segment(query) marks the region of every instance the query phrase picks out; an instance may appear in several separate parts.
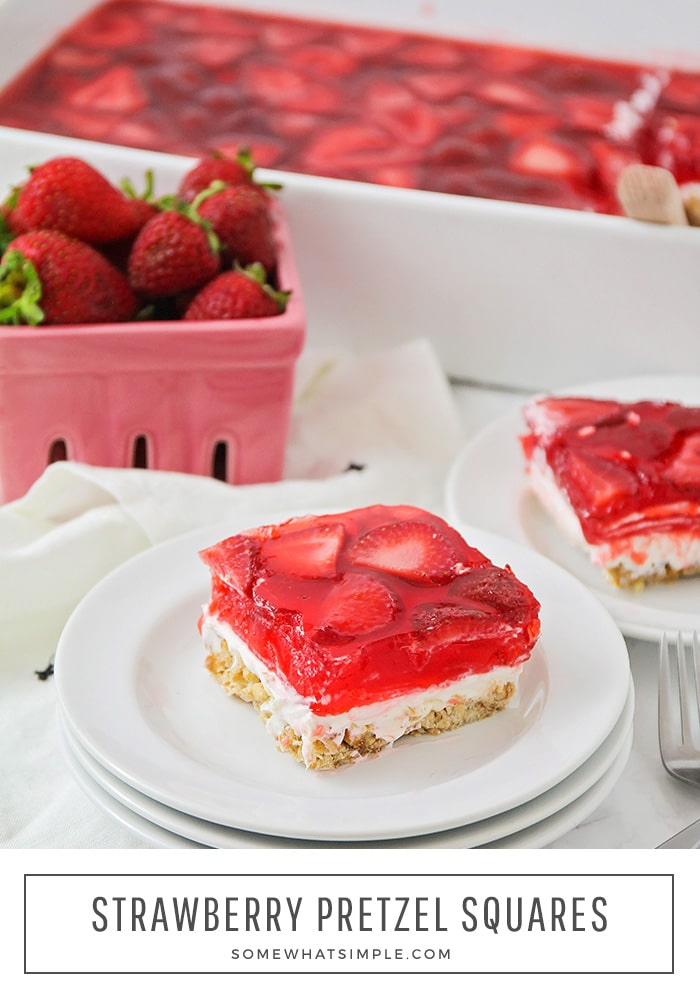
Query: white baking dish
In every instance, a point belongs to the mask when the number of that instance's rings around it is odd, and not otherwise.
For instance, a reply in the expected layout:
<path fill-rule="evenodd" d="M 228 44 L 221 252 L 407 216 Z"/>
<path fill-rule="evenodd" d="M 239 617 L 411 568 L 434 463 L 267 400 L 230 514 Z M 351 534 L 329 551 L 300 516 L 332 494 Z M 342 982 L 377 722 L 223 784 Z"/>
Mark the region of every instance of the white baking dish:
<path fill-rule="evenodd" d="M 693 370 L 700 364 L 700 340 L 697 325 L 700 230 L 655 227 L 608 216 L 278 173 L 286 188 L 285 200 L 305 292 L 309 344 L 363 349 L 419 336 L 430 336 L 451 375 L 529 389 L 635 373 Z M 230 6 L 375 24 L 388 24 L 428 32 L 527 44 L 606 57 L 652 60 L 678 66 L 700 68 L 700 7 L 695 0 L 669 0 L 661 14 L 655 2 L 631 4 L 618 0 L 575 2 L 499 0 L 437 2 L 313 2 L 249 2 Z M 0 29 L 5 40 L 0 84 L 11 78 L 65 26 L 94 4 L 94 0 L 65 0 L 59 7 L 45 0 L 0 0 Z M 15 183 L 18 169 L 56 150 L 86 148 L 100 161 L 99 145 L 3 129 L 0 183 Z M 139 160 L 162 167 L 166 181 L 172 158 L 137 152 Z M 110 147 L 104 151 L 110 167 L 135 157 Z"/>

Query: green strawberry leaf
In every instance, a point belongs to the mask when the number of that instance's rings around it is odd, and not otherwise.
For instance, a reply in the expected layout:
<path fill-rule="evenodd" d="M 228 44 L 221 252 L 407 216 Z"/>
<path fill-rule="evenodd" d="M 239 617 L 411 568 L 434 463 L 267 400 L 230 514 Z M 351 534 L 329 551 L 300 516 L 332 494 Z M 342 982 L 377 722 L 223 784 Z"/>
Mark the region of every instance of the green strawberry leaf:
<path fill-rule="evenodd" d="M 4 253 L 10 243 L 14 238 L 15 234 L 13 233 L 7 220 L 4 214 L 0 213 L 0 256 Z"/>
<path fill-rule="evenodd" d="M 6 252 L 0 265 L 0 324 L 9 325 L 25 325 L 38 326 L 44 321 L 44 313 L 39 304 L 42 296 L 42 287 L 38 273 L 33 263 L 18 250 L 11 249 Z"/>
<path fill-rule="evenodd" d="M 149 203 L 154 203 L 154 174 L 152 170 L 146 170 L 144 175 L 145 179 L 145 187 L 143 193 L 139 194 L 136 190 L 132 182 L 129 178 L 123 178 L 120 183 L 121 189 L 128 197 L 145 201 Z"/>
<path fill-rule="evenodd" d="M 268 282 L 265 267 L 259 262 L 254 262 L 243 268 L 237 261 L 234 264 L 234 269 L 238 272 L 247 276 L 261 286 L 264 291 L 276 304 L 280 313 L 284 312 L 291 294 L 291 290 L 281 290 L 277 289 Z"/>

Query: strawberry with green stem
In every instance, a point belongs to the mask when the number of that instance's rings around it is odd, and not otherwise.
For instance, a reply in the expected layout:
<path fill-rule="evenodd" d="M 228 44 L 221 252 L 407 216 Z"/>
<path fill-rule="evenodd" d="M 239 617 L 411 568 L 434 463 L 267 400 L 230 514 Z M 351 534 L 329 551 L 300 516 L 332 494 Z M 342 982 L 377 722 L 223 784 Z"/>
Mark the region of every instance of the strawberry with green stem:
<path fill-rule="evenodd" d="M 136 293 L 150 300 L 174 296 L 201 288 L 220 271 L 220 242 L 209 222 L 201 218 L 195 209 L 177 197 L 168 196 L 160 201 L 161 211 L 147 222 L 137 235 L 128 258 L 127 271 L 129 282 Z"/>
<path fill-rule="evenodd" d="M 259 263 L 255 263 L 246 268 L 237 265 L 231 270 L 222 272 L 200 290 L 191 301 L 184 314 L 184 320 L 202 320 L 260 318 L 274 316 L 284 312 L 290 292 L 277 290 L 267 283 L 265 271 Z"/>
<path fill-rule="evenodd" d="M 199 159 L 195 164 L 182 178 L 176 193 L 186 201 L 191 202 L 203 191 L 217 181 L 228 186 L 251 186 L 274 190 L 279 189 L 281 185 L 273 183 L 259 184 L 255 177 L 256 165 L 248 147 L 242 146 L 235 157 L 228 156 L 216 150 Z"/>
<path fill-rule="evenodd" d="M 36 230 L 57 230 L 90 244 L 100 245 L 133 235 L 141 225 L 141 218 L 130 199 L 95 168 L 80 158 L 67 156 L 52 158 L 35 167 L 30 168 L 29 178 L 13 190 L 4 206 L 12 229 L 18 233 Z"/>
<path fill-rule="evenodd" d="M 53 230 L 38 230 L 19 236 L 11 242 L 0 260 L 0 323 L 8 325 L 52 325 L 123 322 L 133 318 L 138 308 L 138 303 L 124 276 L 95 248 L 74 238 Z"/>
<path fill-rule="evenodd" d="M 243 266 L 258 262 L 263 266 L 268 275 L 272 275 L 277 264 L 277 248 L 273 222 L 267 197 L 254 187 L 228 186 L 216 180 L 212 185 L 200 193 L 192 203 L 201 218 L 208 222 L 220 240 L 223 265 L 228 267 L 235 262 Z"/>

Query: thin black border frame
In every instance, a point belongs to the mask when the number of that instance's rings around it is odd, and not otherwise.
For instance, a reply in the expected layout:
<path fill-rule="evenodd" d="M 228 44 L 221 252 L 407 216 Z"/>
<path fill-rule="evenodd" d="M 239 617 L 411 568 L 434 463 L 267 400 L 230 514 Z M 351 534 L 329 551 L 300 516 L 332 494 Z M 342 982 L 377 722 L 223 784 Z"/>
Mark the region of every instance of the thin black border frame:
<path fill-rule="evenodd" d="M 443 970 L 413 970 L 402 972 L 394 970 L 350 970 L 310 969 L 298 970 L 282 969 L 278 971 L 262 970 L 150 970 L 146 971 L 118 969 L 114 970 L 27 970 L 27 886 L 29 878 L 92 878 L 96 877 L 157 878 L 167 879 L 183 877 L 190 878 L 207 873 L 172 873 L 82 872 L 78 873 L 34 872 L 23 875 L 23 975 L 198 975 L 202 976 L 217 975 L 233 976 L 250 975 L 461 975 L 469 976 L 482 975 L 568 975 L 675 975 L 675 873 L 545 872 L 472 873 L 481 878 L 497 877 L 530 878 L 580 877 L 585 878 L 605 877 L 624 878 L 654 878 L 671 879 L 671 966 L 669 970 L 593 970 L 589 969 L 571 970 Z M 392 877 L 428 877 L 437 873 L 398 873 L 390 873 Z M 269 877 L 270 873 L 245 872 L 246 877 Z M 328 873 L 310 873 L 307 878 L 328 877 Z M 218 873 L 219 877 L 234 877 L 234 873 Z M 361 873 L 352 873 L 353 878 L 362 877 Z M 285 874 L 275 873 L 281 877 Z"/>

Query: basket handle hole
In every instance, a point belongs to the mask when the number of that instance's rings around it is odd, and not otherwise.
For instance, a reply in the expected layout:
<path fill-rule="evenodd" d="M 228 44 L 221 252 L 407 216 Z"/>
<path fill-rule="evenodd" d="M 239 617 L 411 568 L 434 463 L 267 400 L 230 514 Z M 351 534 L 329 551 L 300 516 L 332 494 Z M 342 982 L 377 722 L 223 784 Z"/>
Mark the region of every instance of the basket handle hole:
<path fill-rule="evenodd" d="M 228 444 L 224 441 L 217 441 L 213 450 L 211 472 L 213 478 L 224 481 L 228 481 Z"/>
<path fill-rule="evenodd" d="M 54 440 L 49 447 L 48 464 L 53 464 L 54 462 L 67 460 L 68 456 L 68 450 L 66 441 L 61 438 Z"/>
<path fill-rule="evenodd" d="M 132 450 L 132 467 L 137 468 L 149 468 L 149 445 L 148 438 L 144 435 L 138 435 L 134 440 Z"/>

